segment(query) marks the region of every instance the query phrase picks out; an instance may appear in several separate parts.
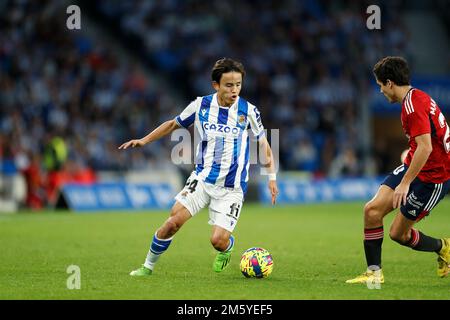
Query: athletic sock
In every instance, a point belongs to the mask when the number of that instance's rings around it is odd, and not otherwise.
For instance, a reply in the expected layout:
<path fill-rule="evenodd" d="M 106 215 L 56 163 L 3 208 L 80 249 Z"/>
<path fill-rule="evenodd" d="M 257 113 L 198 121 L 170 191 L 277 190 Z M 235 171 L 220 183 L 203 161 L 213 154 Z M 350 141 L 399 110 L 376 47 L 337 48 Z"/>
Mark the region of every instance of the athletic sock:
<path fill-rule="evenodd" d="M 381 269 L 381 260 L 382 244 L 384 235 L 384 231 L 383 226 L 368 229 L 364 229 L 364 247 L 367 265 L 369 267 L 373 266 L 377 266 Z"/>
<path fill-rule="evenodd" d="M 149 269 L 153 270 L 154 266 L 158 260 L 162 253 L 163 253 L 167 250 L 169 246 L 172 241 L 173 237 L 172 237 L 168 239 L 159 239 L 156 234 L 153 237 L 149 252 L 148 252 L 144 266 Z"/>
<path fill-rule="evenodd" d="M 229 239 L 229 243 L 227 247 L 224 251 L 220 251 L 223 252 L 225 252 L 223 253 L 231 251 L 233 249 L 235 240 L 233 235 L 230 235 Z"/>
<path fill-rule="evenodd" d="M 437 239 L 426 235 L 419 231 L 413 228 L 412 230 L 411 228 L 411 237 L 409 241 L 407 242 L 406 246 L 410 247 L 414 250 L 418 251 L 433 252 L 437 252 L 437 253 L 441 250 L 442 246 L 442 242 L 441 239 Z"/>

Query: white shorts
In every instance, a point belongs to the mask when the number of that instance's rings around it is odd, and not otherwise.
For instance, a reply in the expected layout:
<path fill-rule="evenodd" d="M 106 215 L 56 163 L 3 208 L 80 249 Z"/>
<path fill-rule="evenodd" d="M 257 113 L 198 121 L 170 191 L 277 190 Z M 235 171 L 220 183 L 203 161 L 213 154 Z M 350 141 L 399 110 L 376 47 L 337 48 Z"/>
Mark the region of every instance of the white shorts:
<path fill-rule="evenodd" d="M 221 227 L 231 232 L 233 232 L 239 218 L 243 202 L 243 193 L 241 189 L 226 188 L 207 183 L 198 177 L 195 171 L 194 171 L 187 180 L 186 184 L 182 191 L 175 196 L 176 201 L 180 202 L 183 206 L 187 208 L 192 216 L 196 215 L 201 210 L 209 205 L 209 224 Z"/>

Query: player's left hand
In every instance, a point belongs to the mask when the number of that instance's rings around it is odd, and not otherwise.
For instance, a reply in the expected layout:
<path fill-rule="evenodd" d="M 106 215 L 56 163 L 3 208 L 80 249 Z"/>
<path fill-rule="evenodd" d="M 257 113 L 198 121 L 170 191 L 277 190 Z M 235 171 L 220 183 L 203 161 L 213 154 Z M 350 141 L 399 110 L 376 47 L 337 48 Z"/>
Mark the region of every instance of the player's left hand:
<path fill-rule="evenodd" d="M 399 208 L 402 204 L 405 205 L 406 205 L 407 197 L 409 189 L 409 184 L 400 183 L 395 189 L 394 191 L 393 200 L 393 208 Z"/>
<path fill-rule="evenodd" d="M 277 184 L 275 180 L 270 180 L 269 183 L 269 188 L 272 198 L 272 204 L 273 206 L 276 202 L 276 198 L 279 192 L 278 189 Z"/>

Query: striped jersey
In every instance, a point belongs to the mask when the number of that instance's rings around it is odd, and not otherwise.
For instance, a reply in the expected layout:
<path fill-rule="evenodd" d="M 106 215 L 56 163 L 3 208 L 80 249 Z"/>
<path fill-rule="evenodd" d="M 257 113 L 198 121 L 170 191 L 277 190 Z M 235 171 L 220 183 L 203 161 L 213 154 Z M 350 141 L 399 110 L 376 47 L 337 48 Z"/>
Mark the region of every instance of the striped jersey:
<path fill-rule="evenodd" d="M 433 150 L 429 156 L 427 161 L 417 177 L 423 182 L 439 184 L 449 179 L 450 167 L 449 155 L 450 149 L 450 130 L 445 118 L 439 107 L 433 99 L 427 93 L 415 88 L 411 88 L 403 100 L 401 118 L 403 130 L 409 140 L 409 151 L 405 160 L 405 164 L 409 166 L 413 156 L 417 148 L 415 137 L 420 135 L 429 133 L 431 136 L 432 146 Z"/>
<path fill-rule="evenodd" d="M 198 176 L 205 182 L 218 186 L 236 189 L 241 188 L 245 195 L 247 190 L 248 172 L 250 164 L 249 160 L 250 138 L 249 132 L 258 139 L 264 136 L 264 129 L 259 111 L 254 105 L 239 97 L 231 107 L 218 106 L 217 93 L 202 97 L 198 97 L 187 106 L 175 120 L 181 127 L 188 128 L 193 124 L 200 138 L 196 148 L 195 170 Z"/>

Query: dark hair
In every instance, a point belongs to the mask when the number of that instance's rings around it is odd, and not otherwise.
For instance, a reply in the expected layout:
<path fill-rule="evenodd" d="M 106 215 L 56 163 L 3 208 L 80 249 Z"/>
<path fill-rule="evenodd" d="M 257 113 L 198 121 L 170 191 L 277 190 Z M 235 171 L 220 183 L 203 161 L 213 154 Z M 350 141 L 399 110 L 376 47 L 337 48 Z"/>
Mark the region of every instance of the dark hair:
<path fill-rule="evenodd" d="M 219 83 L 221 78 L 222 74 L 227 73 L 233 71 L 241 73 L 243 79 L 245 75 L 245 72 L 243 64 L 239 62 L 229 58 L 223 58 L 217 61 L 212 69 L 211 76 L 212 81 Z"/>
<path fill-rule="evenodd" d="M 386 84 L 387 80 L 390 80 L 399 86 L 408 85 L 410 84 L 410 73 L 407 61 L 404 58 L 396 56 L 387 56 L 376 63 L 373 69 L 373 72 L 378 81 L 379 81 L 383 84 Z"/>

